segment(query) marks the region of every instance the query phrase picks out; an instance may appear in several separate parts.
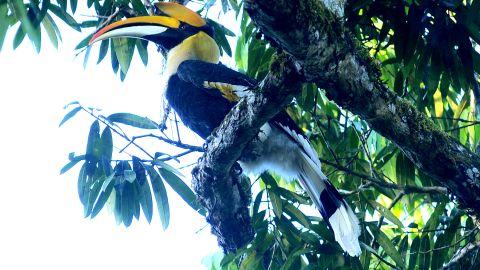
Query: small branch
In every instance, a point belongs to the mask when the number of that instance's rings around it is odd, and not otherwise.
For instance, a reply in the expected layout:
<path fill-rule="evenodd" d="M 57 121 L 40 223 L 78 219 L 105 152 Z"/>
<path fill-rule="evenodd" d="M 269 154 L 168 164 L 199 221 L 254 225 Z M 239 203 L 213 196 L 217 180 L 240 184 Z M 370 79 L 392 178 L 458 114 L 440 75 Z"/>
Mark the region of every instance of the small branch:
<path fill-rule="evenodd" d="M 322 159 L 320 157 L 320 161 L 339 170 L 344 172 L 364 179 L 370 181 L 374 185 L 385 188 L 396 189 L 394 190 L 399 190 L 406 194 L 415 193 L 441 194 L 446 195 L 448 194 L 447 188 L 437 186 L 425 187 L 421 187 L 409 185 L 404 185 L 404 186 L 386 182 L 380 179 L 364 174 L 353 171 L 347 168 L 335 163 L 328 160 Z M 356 190 L 352 193 L 357 192 Z"/>
<path fill-rule="evenodd" d="M 145 137 L 155 138 L 161 141 L 165 142 L 178 148 L 180 148 L 190 150 L 197 152 L 204 152 L 204 150 L 202 147 L 188 144 L 183 143 L 179 141 L 172 140 L 162 136 L 153 134 L 144 134 L 146 135 L 141 135 L 133 137 L 134 139 L 147 138 Z"/>
<path fill-rule="evenodd" d="M 472 256 L 473 253 L 479 254 L 478 253 L 480 250 L 480 240 L 479 242 L 466 244 L 466 246 L 458 250 L 448 264 L 446 264 L 443 268 L 444 270 L 457 269 L 461 269 L 463 265 L 464 266 L 473 266 L 472 264 L 475 260 L 476 256 Z"/>
<path fill-rule="evenodd" d="M 131 140 L 126 134 L 119 131 L 109 123 L 102 118 L 96 115 L 90 110 L 88 110 L 84 107 L 80 105 L 81 109 L 86 112 L 100 122 L 106 125 L 107 126 L 115 133 L 126 140 L 130 142 L 129 143 L 128 145 L 132 144 L 134 145 L 140 150 L 144 153 L 150 158 L 152 159 L 155 158 L 142 147 L 134 142 L 134 139 Z M 124 149 L 123 149 L 119 152 L 121 153 Z"/>
<path fill-rule="evenodd" d="M 446 117 L 436 117 L 432 116 L 431 118 L 433 119 L 444 120 L 451 120 L 459 122 L 472 123 L 476 123 L 480 121 L 478 121 L 465 119 L 463 118 Z"/>
<path fill-rule="evenodd" d="M 175 160 L 179 161 L 177 159 L 181 157 L 192 153 L 196 151 L 190 149 L 186 151 L 173 156 L 170 156 L 165 158 L 157 159 L 158 160 L 164 162 L 170 160 Z"/>
<path fill-rule="evenodd" d="M 480 124 L 480 121 L 472 121 L 471 123 L 463 126 L 459 126 L 451 129 L 446 130 L 446 132 L 451 132 L 465 128 L 479 124 Z"/>

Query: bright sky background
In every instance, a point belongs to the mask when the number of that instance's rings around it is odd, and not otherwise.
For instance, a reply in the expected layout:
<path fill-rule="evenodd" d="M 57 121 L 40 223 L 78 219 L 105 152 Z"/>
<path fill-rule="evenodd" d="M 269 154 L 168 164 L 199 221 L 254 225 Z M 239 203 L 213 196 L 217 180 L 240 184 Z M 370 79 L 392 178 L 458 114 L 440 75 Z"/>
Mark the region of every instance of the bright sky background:
<path fill-rule="evenodd" d="M 0 210 L 2 215 L 0 229 L 0 269 L 204 269 L 201 262 L 204 257 L 219 251 L 215 238 L 211 234 L 204 218 L 197 214 L 169 188 L 171 219 L 169 228 L 164 233 L 155 209 L 152 224 L 146 223 L 142 212 L 140 222 L 135 220 L 129 228 L 116 224 L 114 216 L 105 209 L 94 220 L 83 218 L 83 209 L 77 194 L 77 179 L 79 166 L 60 176 L 59 169 L 66 163 L 69 152 L 84 153 L 89 126 L 94 119 L 81 113 L 61 128 L 57 126 L 66 112 L 62 106 L 76 99 L 85 105 L 102 108 L 106 115 L 113 112 L 131 112 L 158 120 L 161 112 L 162 91 L 166 84 L 161 75 L 163 58 L 150 46 L 149 65 L 145 68 L 136 55 L 124 83 L 112 72 L 109 59 L 99 65 L 95 65 L 98 48 L 93 49 L 88 66 L 83 70 L 83 55 L 76 58 L 73 49 L 90 31 L 80 33 L 62 26 L 63 42 L 57 50 L 51 45 L 44 32 L 41 53 L 37 55 L 27 39 L 17 50 L 11 49 L 14 31 L 10 31 L 0 52 L 0 112 L 2 124 L 0 135 Z M 114 144 L 121 147 L 124 142 L 114 137 Z M 190 175 L 186 173 L 186 181 L 190 181 Z M 193 140 L 200 145 L 201 141 Z"/>

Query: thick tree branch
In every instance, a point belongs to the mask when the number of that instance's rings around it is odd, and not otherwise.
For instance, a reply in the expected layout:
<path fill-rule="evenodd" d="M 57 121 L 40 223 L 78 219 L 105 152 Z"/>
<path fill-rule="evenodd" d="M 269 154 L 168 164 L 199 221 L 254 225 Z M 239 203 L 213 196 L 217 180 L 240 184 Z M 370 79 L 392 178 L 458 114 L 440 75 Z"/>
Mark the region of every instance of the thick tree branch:
<path fill-rule="evenodd" d="M 381 83 L 378 69 L 368 55 L 356 42 L 344 27 L 342 20 L 329 10 L 330 4 L 325 0 L 267 0 L 261 1 L 245 0 L 245 8 L 254 22 L 272 43 L 288 52 L 299 66 L 306 81 L 315 83 L 326 90 L 328 97 L 344 108 L 358 115 L 368 122 L 373 129 L 399 146 L 406 156 L 415 163 L 417 167 L 437 180 L 454 194 L 463 207 L 474 210 L 476 214 L 480 214 L 480 158 L 472 152 L 434 125 L 432 121 Z"/>
<path fill-rule="evenodd" d="M 256 138 L 261 126 L 286 106 L 291 100 L 294 94 L 299 93 L 301 87 L 296 68 L 289 57 L 279 56 L 272 63 L 270 72 L 257 89 L 253 89 L 253 94 L 243 99 L 232 109 L 223 122 L 211 136 L 206 144 L 206 151 L 193 171 L 193 186 L 201 203 L 208 211 L 207 221 L 212 225 L 212 231 L 218 238 L 219 245 L 227 252 L 233 251 L 243 246 L 251 241 L 253 237 L 253 231 L 248 210 L 250 199 L 249 181 L 241 173 L 239 165 L 235 163 L 240 157 L 249 143 Z"/>

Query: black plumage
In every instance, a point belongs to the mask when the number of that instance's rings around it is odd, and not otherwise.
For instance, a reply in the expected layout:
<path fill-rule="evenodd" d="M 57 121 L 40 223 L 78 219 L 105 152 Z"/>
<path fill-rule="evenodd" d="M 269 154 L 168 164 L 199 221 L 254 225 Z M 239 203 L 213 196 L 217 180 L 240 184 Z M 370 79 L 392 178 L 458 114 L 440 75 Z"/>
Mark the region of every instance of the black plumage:
<path fill-rule="evenodd" d="M 166 92 L 166 99 L 179 116 L 184 124 L 204 139 L 208 137 L 215 128 L 219 126 L 223 119 L 234 105 L 234 103 L 229 101 L 223 97 L 219 91 L 197 86 L 190 82 L 181 80 L 178 75 L 172 75 L 169 80 Z"/>

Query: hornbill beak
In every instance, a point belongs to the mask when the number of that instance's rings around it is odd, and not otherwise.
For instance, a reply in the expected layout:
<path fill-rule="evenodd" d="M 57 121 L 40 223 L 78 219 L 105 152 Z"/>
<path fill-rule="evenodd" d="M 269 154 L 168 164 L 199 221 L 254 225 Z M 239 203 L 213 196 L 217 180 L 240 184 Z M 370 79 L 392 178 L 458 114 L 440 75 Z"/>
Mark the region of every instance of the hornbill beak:
<path fill-rule="evenodd" d="M 133 17 L 112 23 L 98 30 L 92 37 L 89 42 L 89 46 L 98 41 L 104 40 L 109 38 L 122 37 L 140 38 L 152 41 L 165 48 L 169 49 L 188 36 L 192 28 L 200 29 L 206 26 L 206 22 L 195 12 L 177 3 L 164 2 L 160 2 L 155 4 L 157 12 L 163 15 Z"/>

